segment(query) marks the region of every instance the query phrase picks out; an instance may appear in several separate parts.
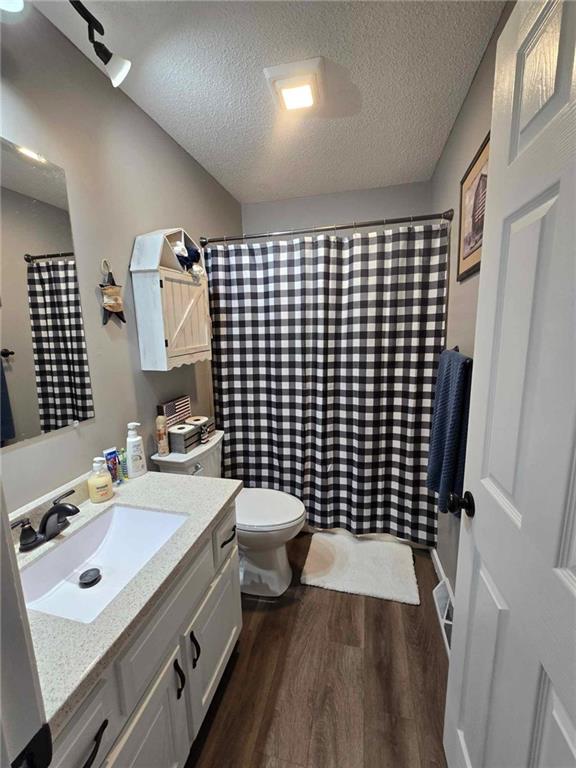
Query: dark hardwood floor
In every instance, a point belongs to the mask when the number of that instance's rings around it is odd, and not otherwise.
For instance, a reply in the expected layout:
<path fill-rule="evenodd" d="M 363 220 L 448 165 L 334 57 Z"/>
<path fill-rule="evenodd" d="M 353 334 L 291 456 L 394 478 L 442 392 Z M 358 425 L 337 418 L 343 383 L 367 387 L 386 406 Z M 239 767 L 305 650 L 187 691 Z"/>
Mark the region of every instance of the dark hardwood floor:
<path fill-rule="evenodd" d="M 310 535 L 302 535 L 289 544 L 289 555 L 295 571 L 292 588 L 278 601 L 243 596 L 244 622 L 238 653 L 232 658 L 185 768 L 442 768 L 446 765 L 442 745 L 442 730 L 447 668 L 447 660 L 432 600 L 432 590 L 437 581 L 428 552 L 414 551 L 421 606 L 413 606 L 299 585 L 299 576 L 310 542 Z"/>

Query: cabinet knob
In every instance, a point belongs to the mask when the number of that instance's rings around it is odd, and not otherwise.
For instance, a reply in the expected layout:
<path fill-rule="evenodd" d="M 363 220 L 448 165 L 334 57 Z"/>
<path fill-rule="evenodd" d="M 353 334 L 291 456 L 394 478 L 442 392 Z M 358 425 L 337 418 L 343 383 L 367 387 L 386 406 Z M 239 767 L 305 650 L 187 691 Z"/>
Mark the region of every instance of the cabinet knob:
<path fill-rule="evenodd" d="M 94 739 L 94 745 L 90 754 L 88 758 L 82 767 L 83 768 L 91 768 L 97 756 L 101 743 L 104 734 L 109 722 L 107 718 L 103 722 L 97 732 Z"/>
<path fill-rule="evenodd" d="M 179 680 L 179 686 L 176 695 L 177 699 L 180 699 L 183 691 L 186 684 L 186 678 L 184 672 L 181 667 L 177 658 L 176 658 L 173 665 Z"/>
<path fill-rule="evenodd" d="M 201 654 L 201 647 L 195 635 L 194 631 L 191 631 L 190 636 L 190 640 L 194 648 L 195 652 L 195 656 L 192 661 L 192 665 L 193 669 L 195 669 Z"/>
<path fill-rule="evenodd" d="M 0 350 L 0 354 L 2 358 L 7 359 L 12 356 L 16 355 L 15 354 L 14 350 L 11 350 L 7 348 L 3 348 Z"/>
<path fill-rule="evenodd" d="M 236 535 L 236 526 L 235 524 L 232 528 L 231 535 L 223 541 L 221 543 L 219 548 L 223 548 L 234 540 Z"/>

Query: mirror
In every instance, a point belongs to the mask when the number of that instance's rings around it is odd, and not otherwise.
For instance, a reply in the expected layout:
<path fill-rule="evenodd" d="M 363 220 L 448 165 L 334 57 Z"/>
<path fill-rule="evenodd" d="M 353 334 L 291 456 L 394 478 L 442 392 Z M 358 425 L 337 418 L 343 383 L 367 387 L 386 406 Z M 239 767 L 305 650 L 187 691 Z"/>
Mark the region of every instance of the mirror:
<path fill-rule="evenodd" d="M 5 446 L 94 417 L 94 411 L 68 204 L 65 171 L 33 151 L 1 138 L 1 238 L 2 264 L 0 356 L 1 366 L 0 441 Z"/>

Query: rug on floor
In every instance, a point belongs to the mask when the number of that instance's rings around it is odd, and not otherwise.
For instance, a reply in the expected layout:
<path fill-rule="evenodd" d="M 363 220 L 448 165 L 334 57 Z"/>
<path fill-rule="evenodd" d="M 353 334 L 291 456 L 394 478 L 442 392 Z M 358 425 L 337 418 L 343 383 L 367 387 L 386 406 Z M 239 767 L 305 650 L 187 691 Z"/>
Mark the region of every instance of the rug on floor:
<path fill-rule="evenodd" d="M 406 544 L 379 540 L 371 536 L 357 537 L 345 531 L 314 533 L 301 577 L 302 584 L 338 591 L 376 597 L 416 605 L 420 604 L 419 595 L 411 547 Z"/>

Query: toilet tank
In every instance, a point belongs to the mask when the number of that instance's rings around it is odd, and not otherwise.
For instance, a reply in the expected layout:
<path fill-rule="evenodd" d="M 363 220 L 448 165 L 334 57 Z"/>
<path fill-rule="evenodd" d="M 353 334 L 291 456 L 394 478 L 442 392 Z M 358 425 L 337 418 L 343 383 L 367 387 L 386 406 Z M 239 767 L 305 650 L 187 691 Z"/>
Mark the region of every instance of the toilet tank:
<path fill-rule="evenodd" d="M 165 472 L 210 477 L 221 477 L 221 465 L 222 443 L 224 432 L 217 430 L 212 435 L 208 443 L 199 445 L 187 454 L 172 453 L 164 456 L 154 454 L 151 458 L 161 472 Z"/>

